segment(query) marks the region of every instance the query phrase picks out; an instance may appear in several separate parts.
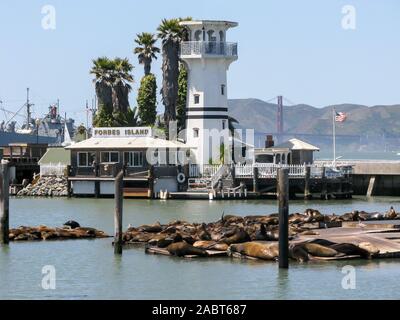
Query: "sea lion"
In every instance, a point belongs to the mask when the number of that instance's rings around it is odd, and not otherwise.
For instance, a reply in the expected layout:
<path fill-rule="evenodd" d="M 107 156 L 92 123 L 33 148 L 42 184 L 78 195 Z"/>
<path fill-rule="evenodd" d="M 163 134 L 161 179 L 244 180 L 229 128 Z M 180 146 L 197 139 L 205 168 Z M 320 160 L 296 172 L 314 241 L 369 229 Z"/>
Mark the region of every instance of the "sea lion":
<path fill-rule="evenodd" d="M 157 233 L 162 231 L 162 228 L 160 222 L 156 222 L 155 224 L 151 225 L 143 225 L 139 227 L 138 228 L 139 231 L 153 233 Z"/>
<path fill-rule="evenodd" d="M 264 260 L 276 260 L 279 254 L 279 249 L 277 243 L 272 243 L 264 244 L 256 242 L 244 242 L 246 243 L 235 244 L 231 244 L 228 250 L 231 252 L 237 252 L 246 256 L 253 257 Z"/>
<path fill-rule="evenodd" d="M 341 255 L 344 255 L 329 247 L 327 247 L 314 243 L 305 243 L 304 242 L 303 247 L 307 252 L 313 256 L 322 257 L 333 257 Z"/>
<path fill-rule="evenodd" d="M 370 255 L 370 253 L 366 250 L 359 247 L 353 244 L 349 243 L 340 243 L 332 245 L 329 247 L 341 253 L 348 255 L 358 255 L 364 258 L 368 258 Z"/>
<path fill-rule="evenodd" d="M 385 218 L 388 219 L 392 219 L 390 220 L 396 219 L 397 215 L 392 205 L 387 213 L 386 212 Z"/>
<path fill-rule="evenodd" d="M 80 227 L 80 224 L 78 222 L 71 220 L 67 221 L 66 224 L 65 222 L 63 226 L 69 227 L 70 229 L 74 229 Z"/>
<path fill-rule="evenodd" d="M 255 232 L 254 240 L 267 240 L 267 231 L 265 225 L 262 223 L 261 222 L 260 229 Z"/>
<path fill-rule="evenodd" d="M 197 241 L 192 245 L 195 247 L 202 248 L 208 250 L 225 251 L 227 250 L 229 246 L 225 243 L 220 243 L 213 241 Z"/>
<path fill-rule="evenodd" d="M 380 250 L 376 247 L 370 243 L 368 242 L 362 242 L 358 244 L 358 247 L 365 250 L 369 252 L 370 256 L 370 257 L 374 257 L 375 255 L 379 254 Z"/>
<path fill-rule="evenodd" d="M 289 257 L 299 262 L 307 262 L 309 259 L 308 253 L 301 244 L 293 244 L 289 246 Z"/>
<path fill-rule="evenodd" d="M 194 246 L 189 244 L 184 241 L 180 241 L 182 242 L 175 242 L 167 246 L 167 251 L 172 255 L 182 257 L 186 255 L 191 255 L 208 256 L 208 255 L 207 251 L 201 248 L 194 247 Z"/>
<path fill-rule="evenodd" d="M 336 243 L 325 239 L 321 239 L 317 238 L 318 239 L 312 239 L 306 242 L 311 243 L 313 243 L 328 247 L 332 246 L 333 245 L 338 244 Z"/>
<path fill-rule="evenodd" d="M 207 231 L 205 223 L 201 224 L 201 225 L 199 229 L 198 238 L 201 240 L 211 240 L 211 236 L 209 232 Z"/>
<path fill-rule="evenodd" d="M 383 214 L 378 212 L 375 212 L 370 214 L 370 219 L 373 220 L 381 220 L 385 217 L 384 216 Z"/>
<path fill-rule="evenodd" d="M 301 234 L 304 235 L 319 235 L 319 233 L 315 231 L 311 230 L 305 230 L 307 231 L 302 231 Z"/>
<path fill-rule="evenodd" d="M 246 231 L 245 232 L 243 228 L 236 228 L 236 229 L 232 235 L 222 239 L 221 242 L 228 244 L 228 245 L 236 243 L 240 243 L 244 242 L 251 241 L 250 237 Z"/>
<path fill-rule="evenodd" d="M 292 224 L 298 224 L 304 222 L 304 221 L 306 217 L 307 216 L 298 213 L 294 213 L 289 215 L 289 223 Z"/>

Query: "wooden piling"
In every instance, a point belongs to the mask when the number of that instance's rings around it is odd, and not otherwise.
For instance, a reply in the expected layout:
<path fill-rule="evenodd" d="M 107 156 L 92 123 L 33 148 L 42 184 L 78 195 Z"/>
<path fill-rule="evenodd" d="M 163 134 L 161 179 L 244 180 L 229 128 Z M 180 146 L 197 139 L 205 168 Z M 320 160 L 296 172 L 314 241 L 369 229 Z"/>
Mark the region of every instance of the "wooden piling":
<path fill-rule="evenodd" d="M 258 178 L 258 167 L 254 166 L 253 167 L 253 192 L 257 192 L 259 191 Z"/>
<path fill-rule="evenodd" d="M 8 162 L 1 162 L 0 169 L 0 243 L 5 244 L 9 244 L 9 169 Z"/>
<path fill-rule="evenodd" d="M 115 228 L 114 241 L 114 254 L 122 254 L 122 232 L 123 210 L 123 171 L 121 170 L 118 174 L 115 179 L 115 201 L 114 224 Z"/>
<path fill-rule="evenodd" d="M 322 186 L 321 187 L 321 199 L 326 200 L 327 200 L 327 187 L 326 170 L 326 166 L 322 167 L 322 171 L 321 182 Z"/>
<path fill-rule="evenodd" d="M 67 194 L 69 198 L 72 196 L 72 183 L 70 179 L 69 178 L 71 175 L 71 165 L 67 165 L 66 170 L 67 187 Z"/>
<path fill-rule="evenodd" d="M 289 180 L 288 176 L 289 170 L 286 168 L 280 168 L 278 171 L 278 195 L 279 217 L 279 268 L 288 268 L 289 266 L 288 258 L 289 254 L 289 240 L 288 242 L 289 230 L 288 216 L 289 214 Z"/>
<path fill-rule="evenodd" d="M 305 166 L 305 173 L 304 190 L 304 199 L 306 200 L 311 198 L 310 187 L 311 168 L 310 166 L 309 166 Z"/>
<path fill-rule="evenodd" d="M 149 198 L 153 198 L 154 196 L 154 167 L 155 166 L 151 165 L 148 171 L 148 196 Z"/>

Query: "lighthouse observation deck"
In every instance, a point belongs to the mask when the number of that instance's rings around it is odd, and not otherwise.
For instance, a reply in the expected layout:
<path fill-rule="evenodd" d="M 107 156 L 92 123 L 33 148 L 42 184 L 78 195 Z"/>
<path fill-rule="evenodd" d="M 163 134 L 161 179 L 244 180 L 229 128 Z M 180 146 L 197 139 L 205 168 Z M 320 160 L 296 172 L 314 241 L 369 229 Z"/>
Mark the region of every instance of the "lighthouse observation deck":
<path fill-rule="evenodd" d="M 180 49 L 180 53 L 181 57 L 186 58 L 212 57 L 216 57 L 229 58 L 237 59 L 238 55 L 238 47 L 237 43 L 231 42 L 204 41 L 203 41 L 185 41 L 181 42 Z"/>

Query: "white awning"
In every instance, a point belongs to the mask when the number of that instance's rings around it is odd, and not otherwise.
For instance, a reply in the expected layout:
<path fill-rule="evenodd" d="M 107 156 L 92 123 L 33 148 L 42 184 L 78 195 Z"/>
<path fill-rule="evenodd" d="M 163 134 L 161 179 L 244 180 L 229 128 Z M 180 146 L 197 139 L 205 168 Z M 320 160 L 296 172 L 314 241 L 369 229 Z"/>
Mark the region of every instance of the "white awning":
<path fill-rule="evenodd" d="M 161 148 L 180 149 L 191 149 L 196 147 L 187 145 L 187 144 L 177 141 L 171 141 L 163 139 L 151 137 L 108 138 L 92 138 L 94 137 L 88 139 L 72 145 L 66 147 L 65 149 L 76 149 L 80 150 L 87 149 L 136 149 L 134 148 L 143 149 L 157 149 Z"/>

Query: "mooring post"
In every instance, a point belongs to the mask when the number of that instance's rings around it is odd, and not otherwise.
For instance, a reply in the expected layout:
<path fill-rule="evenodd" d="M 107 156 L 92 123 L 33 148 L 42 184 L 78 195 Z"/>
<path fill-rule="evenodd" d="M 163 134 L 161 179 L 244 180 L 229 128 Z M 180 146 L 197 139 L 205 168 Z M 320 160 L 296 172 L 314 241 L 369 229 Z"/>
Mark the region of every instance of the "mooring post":
<path fill-rule="evenodd" d="M 327 189 L 326 172 L 326 168 L 324 165 L 322 168 L 321 185 L 322 183 L 321 190 L 321 199 L 326 200 L 327 200 Z"/>
<path fill-rule="evenodd" d="M 152 165 L 150 165 L 148 172 L 148 196 L 149 198 L 153 198 L 154 196 L 154 166 Z"/>
<path fill-rule="evenodd" d="M 289 230 L 288 218 L 289 212 L 289 180 L 288 176 L 289 170 L 286 168 L 280 168 L 278 171 L 278 191 L 279 213 L 279 268 L 288 268 L 289 266 L 288 258 L 289 252 L 289 240 L 288 242 Z"/>
<path fill-rule="evenodd" d="M 7 161 L 2 161 L 0 171 L 0 207 L 0 242 L 3 244 L 9 244 L 9 167 Z"/>
<path fill-rule="evenodd" d="M 115 179 L 115 204 L 114 223 L 115 227 L 114 244 L 114 254 L 122 254 L 122 231 L 123 209 L 123 171 L 121 170 L 117 175 Z"/>
<path fill-rule="evenodd" d="M 253 192 L 258 192 L 259 188 L 258 187 L 258 167 L 254 166 L 253 167 Z"/>
<path fill-rule="evenodd" d="M 306 200 L 311 198 L 310 189 L 310 183 L 311 171 L 311 167 L 307 165 L 306 167 L 305 165 L 305 177 L 304 186 L 305 184 L 304 191 L 304 199 L 306 199 Z"/>

